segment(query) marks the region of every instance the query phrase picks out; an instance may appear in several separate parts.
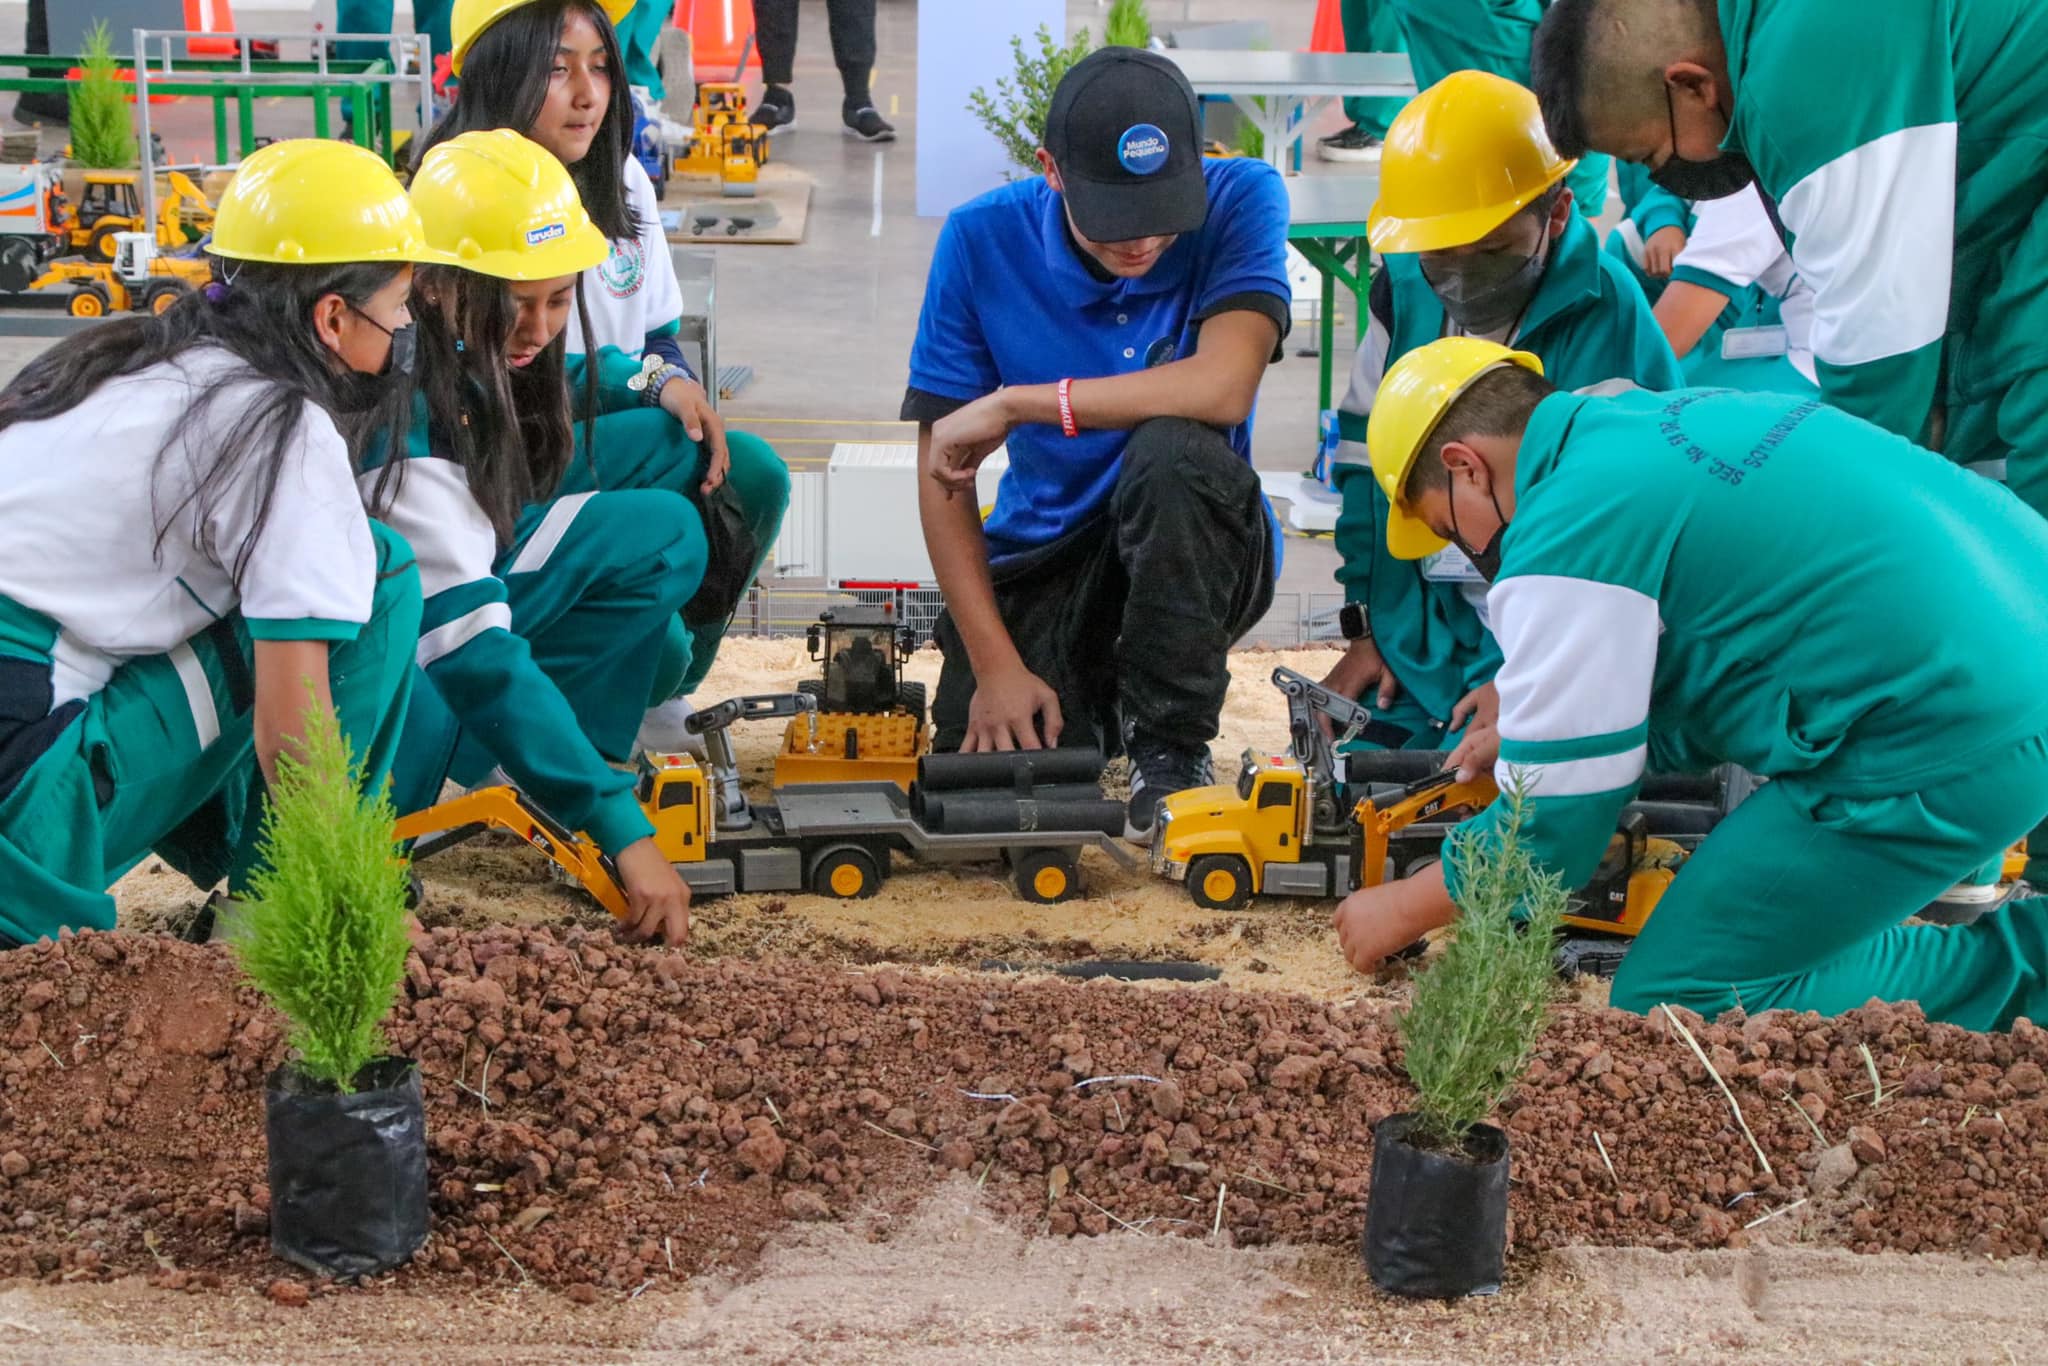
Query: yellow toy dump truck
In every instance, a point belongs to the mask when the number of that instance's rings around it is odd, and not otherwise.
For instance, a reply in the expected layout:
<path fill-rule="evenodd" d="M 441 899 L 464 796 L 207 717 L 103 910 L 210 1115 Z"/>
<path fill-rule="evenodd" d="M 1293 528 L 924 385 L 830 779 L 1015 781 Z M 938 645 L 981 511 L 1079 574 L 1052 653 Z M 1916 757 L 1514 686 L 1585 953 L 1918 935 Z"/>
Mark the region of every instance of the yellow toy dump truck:
<path fill-rule="evenodd" d="M 674 174 L 718 177 L 726 197 L 750 197 L 756 194 L 759 169 L 769 158 L 768 132 L 749 119 L 744 88 L 735 82 L 701 83 L 694 111 L 693 136 L 688 149 L 672 161 Z"/>
<path fill-rule="evenodd" d="M 817 701 L 817 710 L 791 720 L 775 765 L 775 786 L 811 782 L 894 781 L 907 792 L 918 775 L 918 762 L 929 748 L 924 684 L 903 681 L 904 658 L 916 648 L 915 629 L 899 624 L 893 603 L 840 606 L 826 610 L 807 632 L 810 657 L 822 663 L 822 677 L 798 683 L 798 692 Z"/>

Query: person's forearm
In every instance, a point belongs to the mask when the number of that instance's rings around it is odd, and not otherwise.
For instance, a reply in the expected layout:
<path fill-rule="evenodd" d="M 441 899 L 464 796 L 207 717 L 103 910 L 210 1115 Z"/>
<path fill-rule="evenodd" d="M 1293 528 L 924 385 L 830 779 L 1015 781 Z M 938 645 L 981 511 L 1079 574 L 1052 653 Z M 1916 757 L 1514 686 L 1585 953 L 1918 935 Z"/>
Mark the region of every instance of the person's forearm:
<path fill-rule="evenodd" d="M 1675 279 L 1668 283 L 1653 310 L 1655 319 L 1678 357 L 1682 359 L 1689 354 L 1727 306 L 1729 298 L 1708 287 L 1688 281 Z"/>
<path fill-rule="evenodd" d="M 1016 647 L 1002 621 L 991 576 L 978 508 L 973 495 L 950 496 L 936 481 L 921 475 L 918 482 L 920 518 L 934 573 L 950 615 L 968 652 L 970 665 L 978 677 L 1021 663 Z M 920 468 L 931 441 L 928 426 L 920 432 Z"/>
<path fill-rule="evenodd" d="M 323 640 L 256 640 L 253 649 L 255 696 L 253 727 L 258 762 L 267 784 L 276 783 L 278 755 L 288 749 L 300 756 L 308 717 L 315 709 L 325 711 L 332 707 L 328 665 L 328 643 Z"/>
<path fill-rule="evenodd" d="M 1257 369 L 1239 373 L 1242 367 L 1199 355 L 1127 375 L 1074 380 L 1070 388 L 1070 400 L 1078 426 L 1085 429 L 1129 429 L 1153 418 L 1180 417 L 1223 429 L 1245 421 L 1251 412 L 1261 371 Z M 1060 421 L 1056 383 L 1005 388 L 1001 393 L 1012 424 L 1040 423 L 1058 426 Z"/>

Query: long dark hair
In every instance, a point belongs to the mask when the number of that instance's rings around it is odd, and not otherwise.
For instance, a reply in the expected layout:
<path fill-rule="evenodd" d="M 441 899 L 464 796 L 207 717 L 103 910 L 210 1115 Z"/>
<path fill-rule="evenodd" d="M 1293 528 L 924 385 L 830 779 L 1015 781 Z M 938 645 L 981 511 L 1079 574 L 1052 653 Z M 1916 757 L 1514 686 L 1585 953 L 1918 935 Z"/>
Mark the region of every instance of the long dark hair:
<path fill-rule="evenodd" d="M 511 544 L 518 515 L 526 505 L 553 495 L 574 454 L 563 334 L 556 337 L 527 367 L 514 371 L 506 363 L 507 344 L 516 321 L 516 303 L 503 280 L 456 268 L 427 266 L 416 270 L 413 311 L 420 333 L 421 363 L 420 387 L 428 406 L 429 420 L 467 474 L 471 493 L 494 527 L 501 547 Z M 381 477 L 372 497 L 372 508 L 382 507 L 392 481 Z"/>
<path fill-rule="evenodd" d="M 16 423 L 52 419 L 88 401 L 107 382 L 181 357 L 196 348 L 217 347 L 243 361 L 201 384 L 193 401 L 170 422 L 158 451 L 153 490 L 161 490 L 168 454 L 189 435 L 202 435 L 211 452 L 188 446 L 194 464 L 190 484 L 168 509 L 153 491 L 155 548 L 159 556 L 173 520 L 193 508 L 203 552 L 226 568 L 238 591 L 250 556 L 268 520 L 281 469 L 297 445 L 308 402 L 326 408 L 353 449 L 370 431 L 396 429 L 394 419 L 409 402 L 409 385 L 391 384 L 383 401 L 370 411 L 347 412 L 351 376 L 344 363 L 320 343 L 311 326 L 314 306 L 331 294 L 361 308 L 404 268 L 390 263 L 299 266 L 214 260 L 215 284 L 182 299 L 161 315 L 138 314 L 103 323 L 32 360 L 0 394 L 0 432 Z M 249 536 L 231 550 L 211 544 L 204 529 L 229 484 L 255 461 L 256 515 Z"/>
<path fill-rule="evenodd" d="M 437 144 L 465 132 L 508 128 L 529 137 L 547 97 L 554 58 L 568 14 L 579 11 L 591 19 L 603 43 L 611 78 L 611 99 L 587 154 L 569 168 L 586 211 L 609 240 L 637 239 L 640 229 L 624 192 L 624 166 L 634 131 L 634 116 L 621 47 L 609 18 L 594 0 L 538 0 L 507 12 L 479 34 L 467 53 L 455 103 L 420 143 L 414 164 Z"/>

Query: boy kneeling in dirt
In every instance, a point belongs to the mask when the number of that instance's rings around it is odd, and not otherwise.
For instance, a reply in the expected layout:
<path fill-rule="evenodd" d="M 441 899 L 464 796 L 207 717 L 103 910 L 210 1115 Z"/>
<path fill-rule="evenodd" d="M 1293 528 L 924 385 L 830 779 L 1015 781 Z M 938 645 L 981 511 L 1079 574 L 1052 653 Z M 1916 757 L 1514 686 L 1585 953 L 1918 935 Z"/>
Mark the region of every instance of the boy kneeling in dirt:
<path fill-rule="evenodd" d="M 950 214 L 931 265 L 902 417 L 922 423 L 921 523 L 948 609 L 934 631 L 947 658 L 932 709 L 939 749 L 994 750 L 1122 741 L 1133 762 L 1128 834 L 1146 836 L 1163 796 L 1212 781 L 1209 756 L 1229 678 L 1226 652 L 1269 607 L 1279 558 L 1277 534 L 1249 461 L 1251 413 L 1260 380 L 1289 321 L 1285 186 L 1273 168 L 1251 159 L 1203 159 L 1196 97 L 1177 67 L 1150 52 L 1111 47 L 1073 66 L 1055 91 L 1039 156 L 1047 175 L 994 190 Z M 1005 442 L 1010 462 L 985 529 L 974 496 L 976 466 Z"/>
<path fill-rule="evenodd" d="M 1873 998 L 1919 1002 L 1929 1017 L 1983 1030 L 2048 1015 L 2048 898 L 2021 900 L 1965 928 L 1900 923 L 2048 816 L 2048 600 L 2048 525 L 2008 491 L 1816 399 L 1704 389 L 1586 398 L 1553 389 L 1533 356 L 1473 338 L 1436 341 L 1399 361 L 1382 385 L 1367 434 L 1374 474 L 1391 501 L 1390 549 L 1412 557 L 1455 541 L 1489 579 L 1488 610 L 1503 651 L 1498 732 L 1470 740 L 1461 762 L 1493 765 L 1504 791 L 1519 778 L 1530 794 L 1521 837 L 1571 887 L 1589 878 L 1647 765 L 1669 772 L 1732 762 L 1771 780 L 1727 817 L 1680 872 L 1614 978 L 1612 1003 L 1639 1012 L 1670 1001 L 1710 1016 L 1732 1005 L 1839 1013 Z M 1443 864 L 1347 898 L 1335 918 L 1346 957 L 1361 971 L 1455 917 L 1462 869 L 1450 846 Z M 1495 838 L 1506 804 L 1496 803 L 1463 828 Z"/>

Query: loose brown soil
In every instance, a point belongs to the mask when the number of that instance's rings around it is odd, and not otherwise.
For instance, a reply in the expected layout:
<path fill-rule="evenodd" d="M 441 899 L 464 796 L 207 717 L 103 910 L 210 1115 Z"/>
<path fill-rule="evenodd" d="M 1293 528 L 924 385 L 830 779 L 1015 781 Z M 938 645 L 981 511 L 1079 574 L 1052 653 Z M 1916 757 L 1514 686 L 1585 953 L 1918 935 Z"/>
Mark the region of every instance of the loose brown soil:
<path fill-rule="evenodd" d="M 1222 988 L 1172 991 L 718 960 L 622 948 L 604 934 L 504 928 L 467 935 L 443 929 L 412 962 L 390 1034 L 427 1075 L 436 1234 L 403 1280 L 590 1285 L 611 1293 L 747 1267 L 782 1224 L 909 1209 L 952 1171 L 967 1174 L 994 1215 L 1054 1236 L 1135 1230 L 1251 1244 L 1352 1244 L 1360 1229 L 1374 1123 L 1409 1101 L 1386 1002 L 1337 1005 Z M 1876 1249 L 2036 1256 L 2048 1234 L 2048 1035 L 2029 1025 L 1993 1038 L 1923 1021 L 1914 1010 L 1872 1006 L 1835 1022 L 1779 1014 L 1692 1028 L 1732 1087 L 1771 1169 L 1765 1172 L 1704 1070 L 1662 1021 L 1577 1008 L 1563 1012 L 1507 1113 L 1515 1150 L 1514 1239 L 1523 1253 L 1574 1244 L 1709 1247 L 1788 1239 Z M 86 935 L 1 956 L 0 1273 L 62 1281 L 150 1271 L 168 1288 L 270 1285 L 280 1273 L 267 1254 L 260 1085 L 286 1043 L 221 953 L 151 936 Z M 1885 1094 L 1873 1098 L 1866 1046 Z"/>

